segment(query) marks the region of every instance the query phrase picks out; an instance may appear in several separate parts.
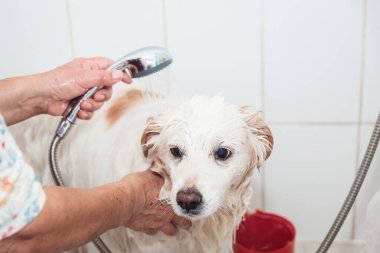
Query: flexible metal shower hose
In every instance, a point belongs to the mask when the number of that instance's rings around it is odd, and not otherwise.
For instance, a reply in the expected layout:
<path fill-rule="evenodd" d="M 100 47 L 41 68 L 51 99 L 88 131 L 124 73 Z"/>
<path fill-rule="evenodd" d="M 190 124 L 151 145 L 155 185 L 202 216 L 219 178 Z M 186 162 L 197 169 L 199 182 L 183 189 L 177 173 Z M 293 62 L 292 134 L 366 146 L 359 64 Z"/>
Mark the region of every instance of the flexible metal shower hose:
<path fill-rule="evenodd" d="M 352 207 L 362 185 L 368 171 L 378 145 L 380 137 L 380 113 L 379 113 L 371 138 L 364 157 L 357 173 L 354 181 L 344 203 L 341 208 L 333 224 L 321 244 L 316 253 L 324 253 L 328 250 L 331 245 L 344 222 L 349 212 Z"/>
<path fill-rule="evenodd" d="M 52 175 L 55 181 L 56 185 L 61 186 L 65 186 L 62 176 L 60 173 L 57 161 L 57 153 L 58 147 L 62 139 L 62 138 L 56 135 L 53 139 L 50 146 L 49 155 L 49 164 L 51 172 Z M 98 237 L 92 241 L 98 250 L 102 253 L 111 253 L 110 249 L 107 246 L 100 237 Z"/>

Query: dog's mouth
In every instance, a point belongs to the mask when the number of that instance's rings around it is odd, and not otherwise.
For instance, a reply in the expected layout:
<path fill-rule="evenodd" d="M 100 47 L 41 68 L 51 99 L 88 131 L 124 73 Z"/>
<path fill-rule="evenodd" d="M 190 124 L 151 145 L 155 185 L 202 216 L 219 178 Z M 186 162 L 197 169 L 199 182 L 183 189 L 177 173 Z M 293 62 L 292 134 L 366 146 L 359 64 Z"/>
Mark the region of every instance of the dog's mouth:
<path fill-rule="evenodd" d="M 200 216 L 201 216 L 202 211 L 201 209 L 203 208 L 193 210 L 189 210 L 183 209 L 181 207 L 181 212 L 182 216 L 184 216 L 192 218 L 196 218 Z"/>

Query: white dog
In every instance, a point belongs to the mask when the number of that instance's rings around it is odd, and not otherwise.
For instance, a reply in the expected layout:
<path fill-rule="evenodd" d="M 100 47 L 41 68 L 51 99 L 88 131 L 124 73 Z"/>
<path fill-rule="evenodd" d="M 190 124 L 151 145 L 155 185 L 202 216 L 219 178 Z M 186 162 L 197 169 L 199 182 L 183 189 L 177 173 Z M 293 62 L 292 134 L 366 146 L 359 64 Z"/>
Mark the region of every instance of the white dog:
<path fill-rule="evenodd" d="M 113 252 L 144 253 L 211 253 L 232 252 L 234 231 L 239 224 L 248 205 L 251 194 L 250 181 L 254 167 L 260 167 L 271 152 L 273 140 L 270 130 L 257 114 L 248 112 L 246 107 L 239 107 L 228 103 L 221 97 L 195 97 L 177 104 L 171 104 L 164 98 L 147 99 L 140 89 L 128 89 L 107 103 L 90 121 L 77 123 L 61 144 L 58 159 L 63 177 L 68 185 L 75 187 L 90 187 L 118 180 L 126 174 L 131 172 L 145 170 L 154 162 L 156 171 L 165 177 L 165 182 L 160 194 L 160 199 L 167 199 L 176 213 L 192 220 L 192 227 L 188 230 L 180 230 L 176 235 L 171 237 L 159 232 L 153 236 L 123 228 L 119 228 L 105 233 L 102 238 Z M 35 168 L 42 168 L 38 173 L 44 184 L 53 184 L 47 161 L 48 147 L 58 122 L 48 116 L 41 116 L 15 126 L 12 130 L 25 154 L 29 154 L 27 161 Z M 77 252 L 97 252 L 89 243 L 86 250 Z"/>

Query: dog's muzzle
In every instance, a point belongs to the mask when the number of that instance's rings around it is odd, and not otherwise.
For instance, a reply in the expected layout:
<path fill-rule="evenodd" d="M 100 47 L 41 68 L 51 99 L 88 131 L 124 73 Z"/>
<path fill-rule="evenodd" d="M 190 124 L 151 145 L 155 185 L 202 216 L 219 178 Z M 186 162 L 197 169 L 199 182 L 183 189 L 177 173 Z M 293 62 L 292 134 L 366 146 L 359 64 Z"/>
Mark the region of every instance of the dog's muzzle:
<path fill-rule="evenodd" d="M 199 214 L 203 204 L 202 197 L 201 193 L 195 188 L 193 187 L 191 188 L 187 188 L 183 190 L 178 191 L 176 198 L 177 203 L 181 208 L 184 214 L 191 215 L 189 216 L 197 215 Z"/>

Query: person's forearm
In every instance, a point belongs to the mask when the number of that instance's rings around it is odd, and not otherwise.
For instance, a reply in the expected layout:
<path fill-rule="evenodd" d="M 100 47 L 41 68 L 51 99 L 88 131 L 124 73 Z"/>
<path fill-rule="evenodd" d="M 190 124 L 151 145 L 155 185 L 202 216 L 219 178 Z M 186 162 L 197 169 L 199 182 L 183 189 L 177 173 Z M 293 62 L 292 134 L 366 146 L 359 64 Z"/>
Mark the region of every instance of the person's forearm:
<path fill-rule="evenodd" d="M 24 76 L 4 79 L 0 80 L 0 114 L 2 114 L 7 124 L 10 125 L 14 124 L 30 117 L 39 114 L 43 112 L 44 102 L 39 94 L 38 90 L 40 86 L 40 82 L 44 82 L 45 78 L 45 74 L 36 74 L 34 75 Z"/>
<path fill-rule="evenodd" d="M 15 252 L 19 253 L 26 252 L 60 252 L 80 246 L 94 239 L 107 230 L 114 228 L 126 223 L 129 218 L 121 215 L 126 208 L 132 209 L 128 200 L 130 195 L 127 189 L 123 187 L 118 183 L 113 183 L 89 190 L 85 190 L 53 187 L 46 187 L 45 190 L 47 197 L 46 202 L 42 211 L 34 220 L 20 231 L 12 236 L 0 242 L 1 252 L 11 253 Z"/>

